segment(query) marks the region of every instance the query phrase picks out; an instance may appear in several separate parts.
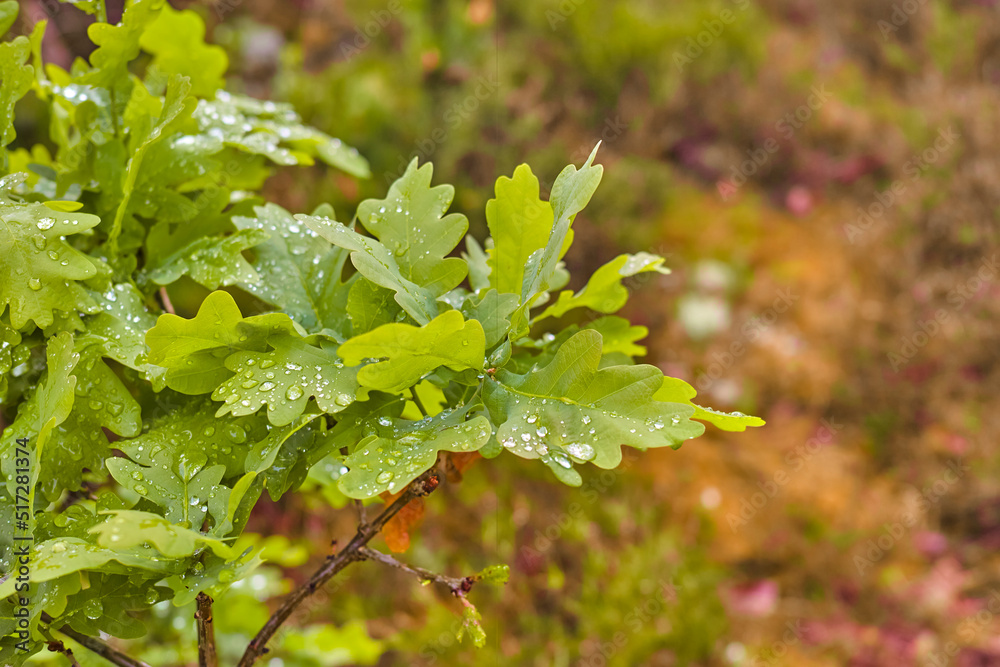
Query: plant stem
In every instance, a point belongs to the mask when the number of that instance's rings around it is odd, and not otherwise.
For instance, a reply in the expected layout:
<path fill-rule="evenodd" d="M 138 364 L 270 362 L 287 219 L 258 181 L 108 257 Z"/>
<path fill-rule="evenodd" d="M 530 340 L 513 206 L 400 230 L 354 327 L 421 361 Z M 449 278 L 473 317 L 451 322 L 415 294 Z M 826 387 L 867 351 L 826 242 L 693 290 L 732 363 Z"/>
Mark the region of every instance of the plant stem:
<path fill-rule="evenodd" d="M 159 292 L 163 306 L 165 312 L 172 314 L 176 314 L 174 307 L 169 297 L 166 287 L 165 286 L 160 288 Z"/>
<path fill-rule="evenodd" d="M 371 522 L 359 527 L 355 535 L 347 546 L 335 555 L 328 556 L 327 561 L 311 576 L 307 582 L 287 596 L 279 608 L 269 619 L 248 646 L 237 667 L 249 667 L 262 655 L 267 651 L 266 644 L 298 606 L 338 573 L 352 563 L 366 559 L 361 551 L 381 530 L 384 525 L 413 499 L 428 495 L 438 486 L 439 479 L 433 469 L 426 472 L 411 483 L 402 494 Z"/>
<path fill-rule="evenodd" d="M 418 409 L 422 414 L 425 418 L 430 415 L 424 406 L 419 396 L 415 387 L 411 388 L 412 400 Z"/>
<path fill-rule="evenodd" d="M 69 660 L 71 667 L 81 667 L 79 662 L 76 659 L 71 649 L 66 647 L 63 642 L 58 641 L 48 642 L 48 647 L 49 651 L 63 654 Z"/>
<path fill-rule="evenodd" d="M 470 577 L 456 578 L 438 574 L 425 569 L 405 564 L 389 555 L 367 547 L 361 547 L 360 552 L 366 559 L 380 562 L 389 566 L 417 576 L 422 581 L 430 581 L 447 586 L 456 597 L 464 597 L 471 589 L 476 580 Z"/>
<path fill-rule="evenodd" d="M 204 592 L 199 592 L 197 599 L 197 610 L 195 614 L 198 630 L 198 645 L 199 667 L 218 667 L 218 661 L 216 651 L 212 609 L 213 599 Z"/>
<path fill-rule="evenodd" d="M 119 667 L 151 667 L 147 663 L 134 659 L 115 649 L 99 639 L 85 635 L 74 630 L 67 625 L 58 630 L 81 645 Z M 49 624 L 53 621 L 52 617 L 43 612 L 42 621 Z"/>

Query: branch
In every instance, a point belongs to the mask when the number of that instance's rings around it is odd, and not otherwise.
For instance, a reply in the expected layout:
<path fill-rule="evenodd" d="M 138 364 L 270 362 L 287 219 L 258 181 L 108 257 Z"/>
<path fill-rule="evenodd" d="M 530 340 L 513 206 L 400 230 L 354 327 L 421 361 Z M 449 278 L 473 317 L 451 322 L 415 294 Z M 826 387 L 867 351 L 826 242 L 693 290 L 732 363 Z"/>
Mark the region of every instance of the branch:
<path fill-rule="evenodd" d="M 355 499 L 354 504 L 358 514 L 358 520 L 359 528 L 364 527 L 368 522 L 367 513 L 365 505 L 363 500 Z"/>
<path fill-rule="evenodd" d="M 47 646 L 49 651 L 62 654 L 67 657 L 70 663 L 71 667 L 81 667 L 79 662 L 76 659 L 71 649 L 65 646 L 64 642 L 58 641 L 50 641 Z"/>
<path fill-rule="evenodd" d="M 160 288 L 159 292 L 165 312 L 172 314 L 176 314 L 174 307 L 169 297 L 166 287 L 165 286 Z"/>
<path fill-rule="evenodd" d="M 406 488 L 399 497 L 371 522 L 359 527 L 355 535 L 346 547 L 338 553 L 327 557 L 327 561 L 311 576 L 307 582 L 287 596 L 282 604 L 249 644 L 237 667 L 251 667 L 260 656 L 267 652 L 266 645 L 280 627 L 292 614 L 298 606 L 338 573 L 352 563 L 367 559 L 360 551 L 381 531 L 384 525 L 414 498 L 429 495 L 438 485 L 439 479 L 432 469 L 419 477 Z"/>
<path fill-rule="evenodd" d="M 110 646 L 99 639 L 80 633 L 66 625 L 57 630 L 68 636 L 81 645 L 119 667 L 151 667 L 146 663 L 132 658 Z M 48 624 L 52 623 L 54 619 L 46 613 L 42 612 L 42 621 Z"/>
<path fill-rule="evenodd" d="M 197 599 L 197 610 L 195 614 L 198 630 L 198 645 L 199 667 L 218 667 L 218 661 L 216 651 L 212 609 L 213 599 L 203 592 L 199 592 Z"/>
<path fill-rule="evenodd" d="M 389 555 L 367 547 L 361 547 L 360 552 L 366 559 L 380 562 L 384 564 L 417 576 L 422 582 L 429 581 L 447 586 L 455 597 L 463 597 L 469 592 L 476 581 L 473 577 L 456 578 L 438 574 L 422 568 L 407 565 Z"/>

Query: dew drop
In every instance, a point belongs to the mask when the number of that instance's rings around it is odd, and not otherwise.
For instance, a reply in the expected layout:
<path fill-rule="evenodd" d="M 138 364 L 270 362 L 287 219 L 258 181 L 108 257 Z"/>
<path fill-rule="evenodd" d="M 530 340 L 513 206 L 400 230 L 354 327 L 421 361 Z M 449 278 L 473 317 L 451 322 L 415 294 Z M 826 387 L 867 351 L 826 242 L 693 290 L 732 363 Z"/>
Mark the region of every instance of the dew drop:
<path fill-rule="evenodd" d="M 297 400 L 303 396 L 303 392 L 302 388 L 296 385 L 290 385 L 286 391 L 285 395 L 288 400 Z"/>

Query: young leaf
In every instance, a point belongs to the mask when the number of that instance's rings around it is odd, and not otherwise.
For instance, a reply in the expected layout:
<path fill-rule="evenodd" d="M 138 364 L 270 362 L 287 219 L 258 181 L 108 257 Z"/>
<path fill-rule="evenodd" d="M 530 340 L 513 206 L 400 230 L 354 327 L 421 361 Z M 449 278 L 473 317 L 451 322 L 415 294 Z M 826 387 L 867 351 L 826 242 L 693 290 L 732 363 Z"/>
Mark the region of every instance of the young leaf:
<path fill-rule="evenodd" d="M 109 284 L 103 292 L 90 291 L 90 295 L 100 309 L 95 315 L 88 317 L 86 321 L 88 333 L 103 338 L 103 351 L 106 356 L 128 367 L 138 370 L 145 368 L 145 333 L 156 324 L 156 318 L 146 309 L 142 295 L 135 286 L 130 283 Z"/>
<path fill-rule="evenodd" d="M 438 314 L 438 306 L 435 300 L 437 295 L 432 291 L 414 283 L 403 276 L 394 256 L 385 246 L 376 240 L 362 236 L 342 224 L 326 217 L 297 215 L 295 217 L 332 244 L 351 251 L 351 260 L 358 272 L 374 283 L 395 292 L 395 299 L 404 310 L 420 324 L 426 324 Z"/>
<path fill-rule="evenodd" d="M 321 411 L 332 414 L 339 412 L 354 402 L 358 388 L 356 368 L 345 368 L 333 345 L 314 346 L 295 336 L 270 336 L 267 344 L 273 349 L 268 352 L 245 351 L 237 352 L 226 359 L 225 366 L 235 374 L 214 391 L 213 399 L 226 402 L 217 412 L 219 416 L 230 413 L 237 416 L 252 414 L 267 404 L 269 421 L 276 426 L 288 424 L 304 412 L 309 399 L 314 396 Z"/>
<path fill-rule="evenodd" d="M 164 260 L 162 264 L 149 273 L 150 279 L 161 285 L 169 285 L 184 275 L 188 275 L 196 282 L 210 289 L 242 283 L 256 283 L 261 278 L 243 256 L 242 252 L 268 239 L 267 233 L 249 228 L 224 237 L 202 237 Z"/>
<path fill-rule="evenodd" d="M 128 64 L 138 56 L 140 48 L 139 40 L 143 32 L 155 18 L 165 3 L 165 0 L 139 0 L 129 5 L 123 15 L 121 23 L 117 25 L 101 22 L 92 23 L 87 30 L 91 41 L 98 46 L 89 57 L 93 69 L 82 78 L 82 83 L 111 90 L 122 82 L 129 80 Z"/>
<path fill-rule="evenodd" d="M 540 458 L 556 472 L 556 468 L 569 469 L 574 461 L 589 461 L 602 468 L 615 468 L 621 461 L 621 445 L 627 445 L 641 449 L 668 446 L 674 447 L 703 433 L 704 425 L 688 420 L 695 410 L 689 406 L 655 401 L 653 396 L 663 383 L 663 374 L 655 367 L 646 365 L 599 368 L 603 340 L 595 330 L 584 330 L 569 338 L 546 366 L 523 375 L 500 371 L 485 381 L 484 398 L 494 424 L 498 424 L 497 439 L 505 448 L 524 458 Z"/>
<path fill-rule="evenodd" d="M 267 240 L 255 245 L 253 266 L 260 279 L 240 286 L 261 299 L 276 306 L 309 331 L 316 331 L 322 328 L 339 331 L 343 328 L 343 304 L 351 287 L 340 281 L 348 253 L 342 249 L 331 245 L 281 207 L 273 204 L 254 208 L 257 217 L 234 216 L 233 222 L 240 230 L 258 230 L 270 236 Z"/>
<path fill-rule="evenodd" d="M 576 294 L 570 291 L 561 292 L 557 301 L 551 305 L 537 317 L 535 321 L 550 317 L 558 317 L 575 308 L 585 307 L 598 312 L 607 314 L 616 312 L 624 306 L 628 298 L 628 290 L 621 283 L 623 279 L 645 272 L 655 271 L 664 274 L 669 273 L 669 269 L 662 267 L 664 258 L 646 253 L 640 253 L 633 255 L 623 254 L 598 269 L 593 274 L 585 287 Z"/>
<path fill-rule="evenodd" d="M 343 462 L 350 470 L 341 476 L 338 483 L 340 490 L 349 497 L 362 499 L 374 497 L 386 491 L 391 493 L 402 489 L 414 479 L 434 465 L 439 451 L 466 452 L 478 450 L 489 440 L 492 433 L 489 420 L 482 416 L 464 422 L 464 411 L 444 413 L 418 421 L 379 419 L 376 433 L 368 436 L 360 442 L 356 450 Z"/>
<path fill-rule="evenodd" d="M 654 400 L 675 403 L 680 403 L 690 405 L 696 409 L 692 418 L 710 423 L 722 430 L 733 432 L 742 432 L 748 427 L 757 427 L 765 425 L 765 420 L 738 412 L 727 413 L 699 406 L 690 401 L 696 396 L 696 390 L 687 383 L 677 378 L 665 377 L 663 385 L 654 396 Z"/>
<path fill-rule="evenodd" d="M 207 546 L 218 556 L 229 559 L 235 558 L 238 554 L 232 546 L 192 529 L 176 525 L 156 514 L 132 510 L 118 510 L 105 513 L 111 515 L 106 521 L 91 528 L 90 532 L 96 535 L 98 546 L 122 551 L 147 543 L 168 558 L 178 559 L 194 555 L 197 550 L 203 546 Z"/>
<path fill-rule="evenodd" d="M 30 321 L 41 327 L 47 327 L 54 322 L 53 311 L 73 312 L 77 311 L 94 312 L 96 305 L 78 282 L 97 275 L 97 266 L 95 262 L 69 245 L 63 237 L 87 231 L 101 222 L 96 215 L 55 211 L 41 204 L 0 203 L 0 255 L 5 259 L 0 265 L 0 309 L 9 304 L 11 325 L 20 330 Z"/>
<path fill-rule="evenodd" d="M 16 136 L 14 125 L 14 105 L 30 89 L 34 73 L 33 68 L 26 64 L 30 53 L 30 41 L 25 37 L 21 36 L 11 42 L 0 43 L 0 150 L 12 142 Z M 13 17 L 7 17 L 12 22 L 16 16 L 16 2 Z M 3 166 L 6 167 L 6 158 Z"/>
<path fill-rule="evenodd" d="M 358 218 L 365 228 L 387 248 L 392 250 L 401 274 L 404 278 L 428 290 L 436 297 L 444 294 L 462 282 L 468 273 L 468 267 L 463 259 L 446 257 L 457 245 L 468 229 L 468 220 L 461 214 L 445 214 L 454 197 L 454 188 L 449 185 L 430 187 L 433 173 L 433 165 L 427 164 L 418 168 L 414 158 L 402 177 L 393 183 L 386 198 L 381 200 L 366 200 L 358 207 Z"/>
<path fill-rule="evenodd" d="M 521 295 L 526 265 L 531 254 L 544 247 L 551 234 L 554 219 L 552 207 L 549 203 L 541 200 L 539 182 L 527 165 L 521 165 L 514 171 L 513 178 L 500 177 L 495 184 L 496 197 L 488 201 L 486 207 L 486 219 L 495 247 L 489 251 L 490 284 L 500 292 Z"/>
<path fill-rule="evenodd" d="M 391 393 L 399 393 L 416 383 L 427 373 L 443 365 L 453 370 L 481 369 L 485 360 L 485 337 L 482 325 L 474 320 L 466 321 L 458 311 L 447 311 L 422 327 L 399 323 L 388 324 L 349 340 L 339 347 L 338 353 L 348 365 L 359 365 L 366 359 L 382 359 L 358 370 L 357 382 L 368 388 Z"/>
<path fill-rule="evenodd" d="M 188 77 L 192 84 L 191 94 L 201 97 L 211 96 L 225 84 L 223 76 L 228 66 L 228 58 L 223 48 L 204 44 L 205 24 L 199 15 L 190 10 L 177 11 L 165 4 L 159 15 L 139 36 L 139 45 L 154 56 L 151 66 L 166 75 L 177 74 Z"/>
<path fill-rule="evenodd" d="M 502 294 L 493 289 L 489 289 L 479 297 L 471 295 L 467 298 L 462 308 L 463 314 L 470 320 L 477 320 L 483 325 L 485 336 L 486 348 L 490 349 L 506 336 L 510 327 L 509 317 L 518 308 L 519 300 L 516 294 Z"/>
<path fill-rule="evenodd" d="M 146 342 L 150 349 L 148 362 L 167 369 L 166 378 L 167 385 L 176 391 L 188 394 L 210 393 L 233 373 L 225 367 L 225 359 L 233 353 L 240 350 L 267 351 L 266 341 L 269 335 L 295 332 L 294 322 L 284 315 L 268 314 L 244 319 L 232 296 L 225 292 L 217 291 L 206 297 L 195 317 L 189 320 L 172 314 L 160 315 L 156 325 L 146 334 Z"/>

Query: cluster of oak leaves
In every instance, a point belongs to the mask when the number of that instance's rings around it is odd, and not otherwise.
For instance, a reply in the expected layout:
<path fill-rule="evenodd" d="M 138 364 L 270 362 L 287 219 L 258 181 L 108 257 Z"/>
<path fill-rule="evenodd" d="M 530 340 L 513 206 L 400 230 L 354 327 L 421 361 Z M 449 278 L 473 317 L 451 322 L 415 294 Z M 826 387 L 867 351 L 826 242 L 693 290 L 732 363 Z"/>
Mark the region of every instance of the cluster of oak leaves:
<path fill-rule="evenodd" d="M 621 461 L 621 447 L 675 447 L 705 430 L 699 419 L 732 431 L 763 423 L 756 418 L 699 408 L 690 385 L 633 361 L 646 330 L 614 316 L 629 296 L 624 280 L 641 272 L 664 271 L 662 258 L 645 253 L 621 256 L 597 270 L 581 291 L 562 290 L 570 280 L 561 260 L 571 246 L 573 218 L 590 200 L 603 174 L 592 155 L 581 169 L 569 166 L 556 179 L 548 202 L 540 198 L 538 180 L 526 165 L 498 181 L 485 213 L 491 236 L 482 246 L 470 236 L 465 216 L 447 212 L 455 192 L 450 185 L 431 186 L 432 166 L 414 161 L 382 200 L 363 201 L 350 224 L 326 205 L 308 215 L 294 215 L 255 196 L 275 165 L 309 165 L 316 159 L 361 178 L 369 175 L 366 161 L 338 140 L 303 124 L 291 107 L 223 92 L 226 58 L 221 49 L 204 44 L 204 26 L 195 13 L 174 10 L 160 0 L 132 3 L 118 26 L 97 22 L 88 30 L 97 50 L 69 70 L 40 62 L 43 21 L 29 34 L 0 44 L 0 144 L 3 148 L 0 212 L 0 404 L 6 419 L 0 444 L 4 485 L 0 489 L 0 572 L 14 572 L 15 497 L 26 484 L 32 510 L 30 652 L 17 651 L 12 617 L 16 576 L 0 578 L 0 662 L 18 664 L 42 647 L 41 613 L 84 634 L 140 637 L 144 625 L 129 613 L 168 599 L 186 605 L 200 590 L 216 596 L 259 564 L 255 551 L 237 553 L 231 545 L 264 490 L 275 500 L 313 474 L 357 500 L 397 492 L 434 465 L 441 451 L 537 458 L 566 484 L 580 484 L 577 463 L 612 468 Z M 30 92 L 47 111 L 46 143 L 14 149 L 14 104 Z M 160 289 L 184 278 L 212 290 L 192 319 L 163 312 Z M 15 469 L 13 452 L 19 439 L 33 452 L 27 476 Z M 1 2 L 0 33 L 17 20 L 17 2 Z M 559 327 L 562 316 L 575 310 L 599 315 L 580 324 Z M 225 287 L 263 312 L 247 318 Z"/>

